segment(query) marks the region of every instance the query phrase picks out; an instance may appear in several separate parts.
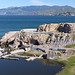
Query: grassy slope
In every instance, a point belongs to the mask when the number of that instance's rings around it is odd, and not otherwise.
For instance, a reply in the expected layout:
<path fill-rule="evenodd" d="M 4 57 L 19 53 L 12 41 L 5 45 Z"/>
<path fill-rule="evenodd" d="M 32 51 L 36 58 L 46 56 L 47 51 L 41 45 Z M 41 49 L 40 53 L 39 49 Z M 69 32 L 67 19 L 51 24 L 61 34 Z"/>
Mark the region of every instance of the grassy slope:
<path fill-rule="evenodd" d="M 71 44 L 73 45 L 66 45 L 65 48 L 71 48 L 75 47 L 75 44 Z"/>
<path fill-rule="evenodd" d="M 72 57 L 67 60 L 62 61 L 66 64 L 66 65 L 64 69 L 59 73 L 56 75 L 75 75 L 75 56 Z"/>

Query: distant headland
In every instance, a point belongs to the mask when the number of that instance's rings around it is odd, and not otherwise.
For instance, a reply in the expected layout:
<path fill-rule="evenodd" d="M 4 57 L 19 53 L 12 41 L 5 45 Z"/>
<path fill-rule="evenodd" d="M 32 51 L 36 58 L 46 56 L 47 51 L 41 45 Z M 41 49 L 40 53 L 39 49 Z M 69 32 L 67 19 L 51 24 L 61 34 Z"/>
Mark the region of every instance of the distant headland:
<path fill-rule="evenodd" d="M 0 15 L 43 15 L 56 16 L 75 16 L 75 8 L 74 8 L 70 6 L 48 6 L 45 5 L 41 6 L 31 6 L 17 7 L 12 7 L 1 9 L 0 10 Z"/>

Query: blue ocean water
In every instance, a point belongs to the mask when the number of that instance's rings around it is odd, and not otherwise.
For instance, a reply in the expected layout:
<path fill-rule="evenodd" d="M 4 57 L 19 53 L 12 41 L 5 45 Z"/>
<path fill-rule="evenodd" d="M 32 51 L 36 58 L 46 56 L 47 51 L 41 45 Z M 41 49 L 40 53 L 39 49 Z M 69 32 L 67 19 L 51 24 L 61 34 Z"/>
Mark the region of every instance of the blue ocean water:
<path fill-rule="evenodd" d="M 75 16 L 26 16 L 22 15 L 24 16 L 20 15 L 16 16 L 11 15 L 13 16 L 7 15 L 5 16 L 1 15 L 0 18 L 0 37 L 4 35 L 6 33 L 10 31 L 17 31 L 23 29 L 36 28 L 40 25 L 44 24 L 57 23 L 64 23 L 69 22 L 70 24 L 70 22 L 74 23 L 75 21 Z"/>

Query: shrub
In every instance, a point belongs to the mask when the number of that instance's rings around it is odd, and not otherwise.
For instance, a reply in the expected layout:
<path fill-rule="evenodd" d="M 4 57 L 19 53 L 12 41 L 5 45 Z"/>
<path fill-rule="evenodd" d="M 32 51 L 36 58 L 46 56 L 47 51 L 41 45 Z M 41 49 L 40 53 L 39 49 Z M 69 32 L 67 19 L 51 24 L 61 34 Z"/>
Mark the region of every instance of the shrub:
<path fill-rule="evenodd" d="M 73 45 L 67 45 L 64 47 L 68 48 L 72 48 L 75 47 L 75 44 L 71 44 Z"/>
<path fill-rule="evenodd" d="M 57 53 L 57 56 L 61 56 L 61 53 Z"/>

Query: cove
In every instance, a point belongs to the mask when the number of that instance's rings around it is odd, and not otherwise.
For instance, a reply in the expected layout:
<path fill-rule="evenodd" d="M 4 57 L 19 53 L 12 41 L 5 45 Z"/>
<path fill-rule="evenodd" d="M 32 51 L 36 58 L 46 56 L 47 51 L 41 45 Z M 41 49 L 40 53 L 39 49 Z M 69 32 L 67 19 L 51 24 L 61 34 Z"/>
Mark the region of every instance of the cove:
<path fill-rule="evenodd" d="M 43 59 L 37 60 L 37 59 L 33 61 L 26 62 L 25 59 L 20 58 L 20 60 L 18 61 L 10 60 L 6 60 L 0 59 L 0 75 L 54 75 L 60 71 L 62 70 L 62 64 L 49 60 Z"/>

